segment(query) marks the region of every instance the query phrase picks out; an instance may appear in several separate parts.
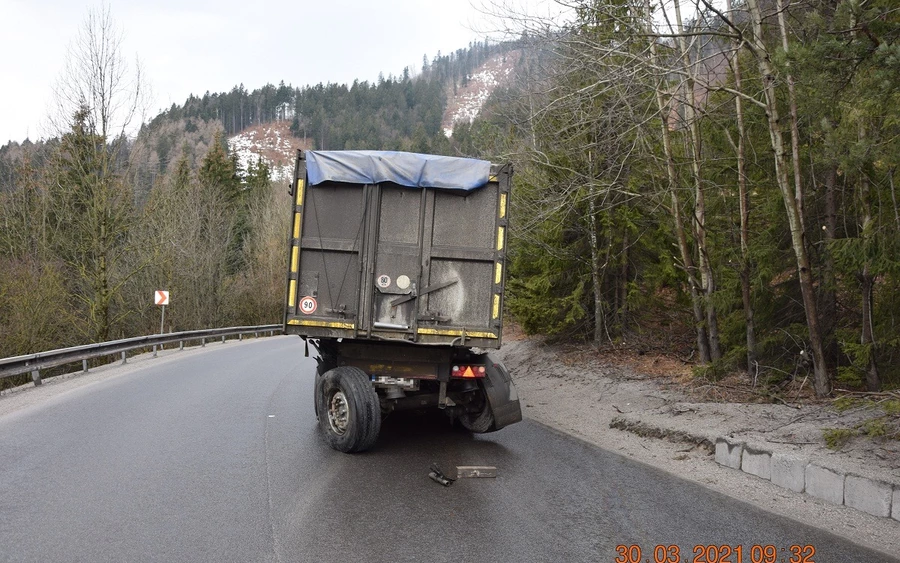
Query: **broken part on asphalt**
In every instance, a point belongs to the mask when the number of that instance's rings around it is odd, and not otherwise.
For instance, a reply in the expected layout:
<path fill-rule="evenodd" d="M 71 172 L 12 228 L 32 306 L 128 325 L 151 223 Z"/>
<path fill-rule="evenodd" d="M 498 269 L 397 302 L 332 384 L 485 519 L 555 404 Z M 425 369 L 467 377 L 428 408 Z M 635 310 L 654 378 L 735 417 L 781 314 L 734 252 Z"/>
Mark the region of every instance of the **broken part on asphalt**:
<path fill-rule="evenodd" d="M 432 480 L 448 488 L 456 479 L 452 478 L 446 476 L 436 464 L 432 464 L 430 467 L 431 470 L 428 475 Z"/>
<path fill-rule="evenodd" d="M 452 478 L 445 475 L 441 469 L 435 463 L 430 466 L 429 478 L 443 486 L 448 487 L 455 481 L 462 478 L 493 478 L 497 477 L 497 468 L 494 466 L 457 466 L 457 474 L 456 478 Z"/>

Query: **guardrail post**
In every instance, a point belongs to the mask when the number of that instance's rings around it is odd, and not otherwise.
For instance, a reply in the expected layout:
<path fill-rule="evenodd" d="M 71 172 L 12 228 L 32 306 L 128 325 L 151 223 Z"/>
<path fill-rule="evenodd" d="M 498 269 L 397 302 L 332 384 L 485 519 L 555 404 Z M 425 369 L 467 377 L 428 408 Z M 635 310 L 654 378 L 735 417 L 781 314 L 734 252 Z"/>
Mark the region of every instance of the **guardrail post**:
<path fill-rule="evenodd" d="M 184 341 L 182 340 L 180 341 L 179 342 L 179 351 L 183 351 L 184 349 Z"/>
<path fill-rule="evenodd" d="M 242 341 L 243 333 L 240 333 L 238 336 L 239 342 L 241 342 Z"/>
<path fill-rule="evenodd" d="M 223 335 L 221 338 L 221 342 L 224 344 L 226 339 L 227 338 Z"/>
<path fill-rule="evenodd" d="M 254 331 L 254 338 L 258 338 L 259 334 L 258 331 Z"/>
<path fill-rule="evenodd" d="M 122 360 L 120 364 L 125 365 L 127 360 L 126 359 L 126 352 L 122 350 L 121 355 Z"/>
<path fill-rule="evenodd" d="M 88 367 L 88 363 L 87 359 L 83 359 L 82 362 L 83 371 L 84 373 L 88 373 L 89 369 Z"/>
<path fill-rule="evenodd" d="M 156 358 L 157 356 L 157 347 L 155 344 L 153 347 L 153 355 L 152 357 Z"/>
<path fill-rule="evenodd" d="M 34 370 L 31 372 L 31 376 L 35 386 L 38 386 L 42 384 L 42 381 L 40 375 L 40 371 L 38 370 Z"/>
<path fill-rule="evenodd" d="M 201 347 L 205 347 L 206 340 L 204 336 L 202 339 L 201 337 Z"/>

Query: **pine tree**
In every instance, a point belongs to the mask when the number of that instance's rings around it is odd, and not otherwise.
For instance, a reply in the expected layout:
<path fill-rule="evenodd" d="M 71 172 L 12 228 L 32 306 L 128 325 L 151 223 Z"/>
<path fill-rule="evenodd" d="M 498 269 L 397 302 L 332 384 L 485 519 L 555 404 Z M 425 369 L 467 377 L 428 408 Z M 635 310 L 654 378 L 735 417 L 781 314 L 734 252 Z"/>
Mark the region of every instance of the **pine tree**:
<path fill-rule="evenodd" d="M 90 339 L 97 342 L 109 339 L 112 328 L 118 319 L 112 308 L 121 291 L 124 281 L 137 271 L 123 271 L 124 257 L 130 250 L 129 230 L 135 215 L 131 195 L 122 178 L 113 167 L 111 150 L 105 138 L 88 125 L 88 108 L 83 108 L 74 115 L 71 130 L 63 136 L 54 166 L 55 178 L 51 187 L 52 213 L 50 221 L 54 250 L 73 272 L 74 293 L 86 308 L 86 330 Z"/>
<path fill-rule="evenodd" d="M 202 161 L 198 174 L 198 179 L 205 188 L 215 190 L 228 204 L 237 205 L 241 192 L 240 180 L 235 166 L 235 162 L 227 151 L 222 132 L 220 130 L 215 136 L 214 141 Z"/>

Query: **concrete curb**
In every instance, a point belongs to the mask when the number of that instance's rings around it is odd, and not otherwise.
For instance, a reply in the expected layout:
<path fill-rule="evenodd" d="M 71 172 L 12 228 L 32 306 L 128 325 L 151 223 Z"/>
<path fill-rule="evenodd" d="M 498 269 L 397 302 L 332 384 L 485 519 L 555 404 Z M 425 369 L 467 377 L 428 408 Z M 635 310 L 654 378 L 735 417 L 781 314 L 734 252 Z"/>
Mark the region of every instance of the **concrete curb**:
<path fill-rule="evenodd" d="M 715 461 L 721 465 L 748 473 L 769 481 L 778 486 L 797 492 L 802 492 L 834 504 L 847 506 L 875 516 L 889 518 L 900 521 L 900 486 L 851 474 L 846 474 L 820 465 L 805 458 L 766 450 L 760 447 L 724 437 L 716 438 L 715 449 Z"/>

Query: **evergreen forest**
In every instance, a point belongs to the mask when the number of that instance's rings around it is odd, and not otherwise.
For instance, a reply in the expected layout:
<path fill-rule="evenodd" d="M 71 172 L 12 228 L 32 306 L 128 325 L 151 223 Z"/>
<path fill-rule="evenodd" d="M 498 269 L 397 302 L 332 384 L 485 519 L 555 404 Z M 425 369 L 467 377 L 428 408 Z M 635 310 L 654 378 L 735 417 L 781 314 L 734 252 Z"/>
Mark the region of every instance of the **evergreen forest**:
<path fill-rule="evenodd" d="M 892 0 L 689 0 L 652 4 L 647 0 L 576 0 L 565 20 L 548 20 L 529 14 L 507 14 L 515 41 L 476 43 L 372 83 L 266 86 L 190 97 L 143 124 L 134 139 L 115 127 L 116 107 L 91 98 L 92 89 L 72 80 L 76 100 L 56 138 L 0 146 L 0 357 L 156 332 L 160 315 L 149 299 L 155 289 L 168 288 L 173 296 L 165 331 L 280 322 L 284 292 L 288 195 L 262 160 L 242 169 L 224 139 L 254 125 L 284 121 L 302 148 L 399 150 L 475 157 L 515 165 L 506 311 L 527 333 L 610 348 L 676 356 L 694 365 L 696 376 L 714 379 L 740 372 L 752 385 L 776 389 L 792 381 L 825 398 L 838 389 L 875 391 L 900 388 L 900 210 L 895 178 L 900 156 L 900 11 Z M 441 129 L 447 103 L 486 60 L 517 52 L 512 80 L 497 88 L 474 121 L 457 123 L 449 139 Z"/>

